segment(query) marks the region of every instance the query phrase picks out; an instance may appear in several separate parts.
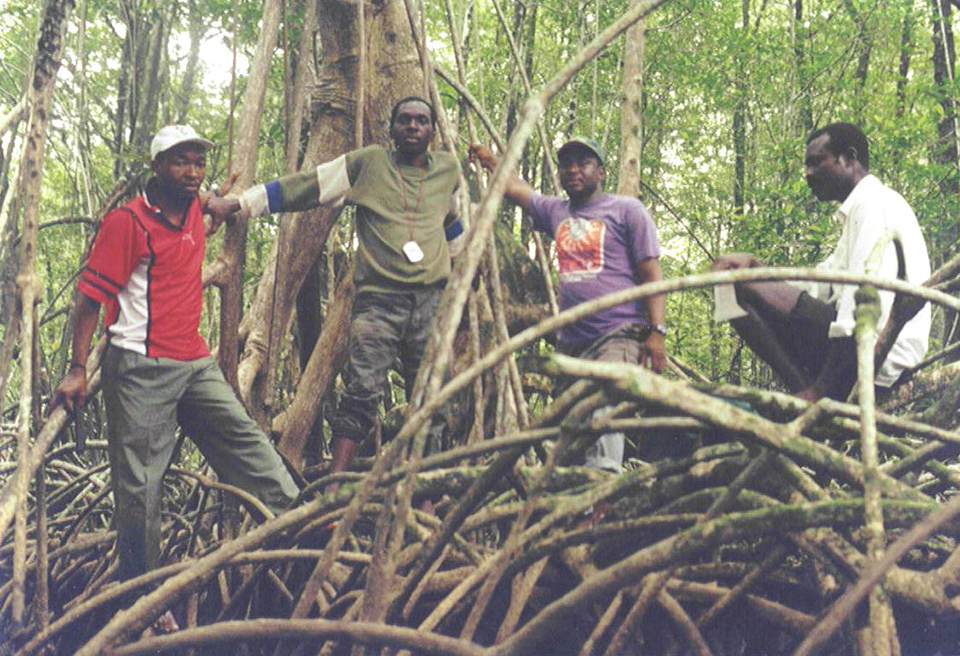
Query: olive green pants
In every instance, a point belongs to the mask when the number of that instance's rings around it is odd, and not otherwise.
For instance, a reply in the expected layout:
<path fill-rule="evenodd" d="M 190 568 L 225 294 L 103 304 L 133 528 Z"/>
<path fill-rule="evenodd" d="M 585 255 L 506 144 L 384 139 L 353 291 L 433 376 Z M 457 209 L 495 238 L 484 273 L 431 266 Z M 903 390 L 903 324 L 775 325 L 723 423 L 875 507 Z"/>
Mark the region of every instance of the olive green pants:
<path fill-rule="evenodd" d="M 184 362 L 162 358 L 150 358 L 128 350 L 110 346 L 105 355 L 102 371 L 103 389 L 107 413 L 109 453 L 114 494 L 120 581 L 135 577 L 157 566 L 160 552 L 162 478 L 171 462 L 176 443 L 175 429 L 178 423 L 193 440 L 223 482 L 243 489 L 259 499 L 273 512 L 281 512 L 297 495 L 299 490 L 271 442 L 247 413 L 224 378 L 213 357 Z"/>

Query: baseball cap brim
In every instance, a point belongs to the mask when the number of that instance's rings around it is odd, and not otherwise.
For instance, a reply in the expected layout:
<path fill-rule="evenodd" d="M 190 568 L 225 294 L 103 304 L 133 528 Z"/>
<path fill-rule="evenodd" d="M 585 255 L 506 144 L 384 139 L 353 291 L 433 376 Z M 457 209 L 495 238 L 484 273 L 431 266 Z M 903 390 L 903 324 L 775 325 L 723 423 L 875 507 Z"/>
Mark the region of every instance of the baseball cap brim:
<path fill-rule="evenodd" d="M 161 129 L 155 136 L 151 143 L 150 149 L 151 159 L 155 160 L 159 155 L 175 147 L 185 144 L 195 144 L 208 150 L 214 146 L 213 142 L 200 136 L 192 127 L 183 125 L 168 125 Z"/>
<path fill-rule="evenodd" d="M 162 154 L 178 146 L 186 144 L 192 144 L 201 146 L 206 150 L 211 149 L 214 145 L 213 141 L 197 137 L 199 138 L 184 139 L 166 146 L 153 155 L 153 159 Z"/>
<path fill-rule="evenodd" d="M 593 153 L 598 159 L 601 165 L 604 165 L 605 161 L 603 148 L 594 140 L 582 137 L 574 137 L 563 144 L 557 152 L 558 157 L 566 150 L 570 148 L 579 146 L 587 149 Z"/>

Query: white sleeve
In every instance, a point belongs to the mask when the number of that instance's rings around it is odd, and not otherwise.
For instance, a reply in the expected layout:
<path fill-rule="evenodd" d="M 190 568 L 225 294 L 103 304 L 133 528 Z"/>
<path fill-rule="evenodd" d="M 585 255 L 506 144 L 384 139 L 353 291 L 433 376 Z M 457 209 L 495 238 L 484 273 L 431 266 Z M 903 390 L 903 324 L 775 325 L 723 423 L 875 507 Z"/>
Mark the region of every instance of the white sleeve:
<path fill-rule="evenodd" d="M 239 197 L 240 206 L 239 217 L 246 219 L 264 216 L 270 213 L 266 189 L 265 185 L 260 184 L 250 188 L 244 191 Z"/>
<path fill-rule="evenodd" d="M 844 270 L 851 273 L 866 273 L 867 262 L 876 244 L 887 237 L 887 222 L 883 211 L 876 207 L 869 213 L 863 208 L 851 214 L 851 232 L 842 236 L 849 240 L 847 246 L 849 255 Z M 836 303 L 837 315 L 829 330 L 829 338 L 837 338 L 853 336 L 855 327 L 855 293 L 858 285 L 841 285 Z M 891 242 L 884 251 L 882 262 L 877 274 L 883 278 L 896 279 L 897 271 L 897 260 L 895 247 Z M 893 292 L 880 292 L 881 316 L 878 328 L 882 328 L 889 314 L 893 299 Z"/>
<path fill-rule="evenodd" d="M 350 188 L 347 166 L 347 160 L 345 155 L 341 155 L 333 160 L 316 166 L 316 174 L 319 193 L 318 197 L 320 205 L 331 206 L 339 205 Z"/>

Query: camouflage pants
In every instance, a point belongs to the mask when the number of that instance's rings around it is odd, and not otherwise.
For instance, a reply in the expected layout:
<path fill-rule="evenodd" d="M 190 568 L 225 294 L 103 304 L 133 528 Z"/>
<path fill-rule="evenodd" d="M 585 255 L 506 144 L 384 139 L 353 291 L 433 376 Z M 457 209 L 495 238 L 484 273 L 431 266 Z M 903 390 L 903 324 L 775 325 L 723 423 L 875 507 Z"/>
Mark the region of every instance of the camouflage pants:
<path fill-rule="evenodd" d="M 352 311 L 347 361 L 342 375 L 345 389 L 336 412 L 331 419 L 331 429 L 334 437 L 358 442 L 364 440 L 374 429 L 388 371 L 398 359 L 408 398 L 411 394 L 422 359 L 433 328 L 433 321 L 443 290 L 442 285 L 411 290 L 394 292 L 364 291 L 358 294 Z M 438 452 L 442 425 L 435 421 L 427 446 L 427 453 Z"/>

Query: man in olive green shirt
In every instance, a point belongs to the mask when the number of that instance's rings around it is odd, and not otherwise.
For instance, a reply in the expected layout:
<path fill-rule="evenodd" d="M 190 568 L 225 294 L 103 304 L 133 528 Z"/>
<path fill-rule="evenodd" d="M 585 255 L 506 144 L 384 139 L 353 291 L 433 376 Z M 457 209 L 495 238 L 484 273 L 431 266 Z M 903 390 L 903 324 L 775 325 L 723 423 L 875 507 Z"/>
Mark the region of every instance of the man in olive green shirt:
<path fill-rule="evenodd" d="M 358 443 L 367 437 L 375 426 L 381 395 L 389 368 L 399 356 L 408 396 L 412 390 L 442 291 L 451 270 L 450 257 L 463 240 L 463 230 L 455 207 L 460 171 L 456 156 L 446 152 L 428 152 L 435 131 L 436 117 L 433 107 L 422 98 L 410 97 L 397 102 L 391 114 L 390 133 L 396 149 L 371 146 L 352 151 L 322 165 L 247 190 L 237 199 L 211 199 L 208 209 L 216 221 L 237 212 L 253 217 L 280 212 L 300 211 L 320 206 L 355 205 L 359 246 L 355 279 L 357 295 L 352 312 L 347 362 L 343 374 L 345 390 L 330 424 L 333 432 L 331 472 L 345 471 L 352 462 Z M 433 434 L 430 447 L 436 449 L 437 434 Z"/>

